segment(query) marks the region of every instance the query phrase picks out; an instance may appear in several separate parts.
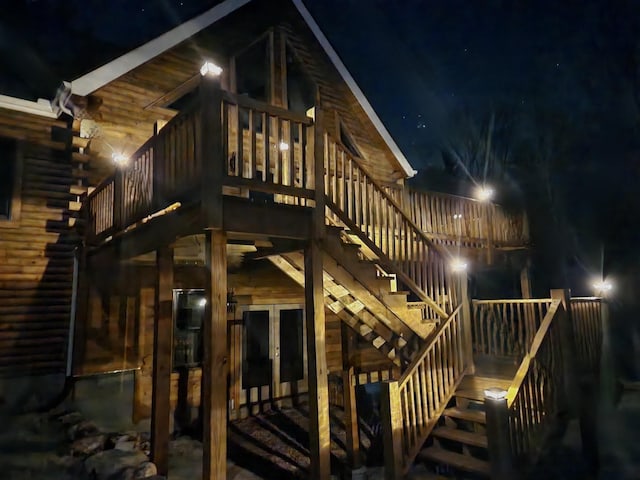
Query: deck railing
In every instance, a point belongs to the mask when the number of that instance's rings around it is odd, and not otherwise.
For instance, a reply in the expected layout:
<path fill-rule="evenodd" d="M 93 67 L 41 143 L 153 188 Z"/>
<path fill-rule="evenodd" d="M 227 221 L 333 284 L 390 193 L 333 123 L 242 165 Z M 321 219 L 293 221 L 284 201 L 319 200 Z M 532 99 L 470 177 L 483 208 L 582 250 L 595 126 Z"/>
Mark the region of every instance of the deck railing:
<path fill-rule="evenodd" d="M 535 336 L 528 352 L 525 356 L 507 393 L 507 405 L 509 412 L 509 421 L 508 425 L 512 458 L 517 462 L 527 462 L 534 456 L 541 445 L 541 441 L 555 421 L 564 397 L 564 373 L 561 322 L 565 320 L 566 313 L 560 300 L 553 300 Z"/>
<path fill-rule="evenodd" d="M 551 299 L 543 299 L 487 300 L 472 300 L 473 316 L 472 325 L 474 354 L 491 355 L 503 357 L 513 357 L 519 362 L 529 350 L 551 303 Z"/>
<path fill-rule="evenodd" d="M 571 312 L 578 364 L 583 372 L 598 372 L 600 367 L 603 328 L 602 321 L 604 305 L 601 298 L 596 297 L 574 298 L 571 298 Z"/>
<path fill-rule="evenodd" d="M 420 351 L 399 380 L 383 383 L 380 401 L 384 436 L 385 478 L 401 478 L 407 471 L 450 400 L 468 365 L 469 358 L 465 355 L 462 308 L 458 307 L 450 317 L 440 325 L 430 340 Z"/>
<path fill-rule="evenodd" d="M 422 191 L 407 187 L 386 185 L 385 189 L 394 200 L 408 213 L 410 217 L 434 243 L 478 249 L 527 246 L 529 242 L 528 222 L 525 212 L 509 212 L 503 207 L 497 204 L 444 193 Z"/>
<path fill-rule="evenodd" d="M 447 265 L 447 255 L 429 240 L 422 231 L 404 212 L 401 207 L 360 165 L 359 160 L 337 141 L 325 134 L 324 183 L 329 219 L 334 223 L 348 226 L 376 256 L 398 276 L 400 280 L 419 296 L 431 309 L 431 318 L 446 318 L 459 303 L 451 272 Z"/>

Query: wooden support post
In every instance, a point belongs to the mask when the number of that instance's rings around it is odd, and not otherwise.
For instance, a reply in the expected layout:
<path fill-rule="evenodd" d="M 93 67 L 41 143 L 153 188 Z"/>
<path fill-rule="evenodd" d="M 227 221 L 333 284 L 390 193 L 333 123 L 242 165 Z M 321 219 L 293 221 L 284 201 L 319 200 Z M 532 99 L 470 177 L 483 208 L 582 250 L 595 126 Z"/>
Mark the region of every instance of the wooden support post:
<path fill-rule="evenodd" d="M 207 228 L 222 228 L 223 215 L 222 208 L 222 186 L 225 173 L 227 160 L 224 154 L 225 131 L 223 131 L 222 112 L 222 91 L 220 87 L 220 78 L 205 74 L 201 79 L 199 90 L 201 114 L 200 119 L 201 127 L 197 153 L 202 166 L 202 180 L 201 191 L 203 219 Z"/>
<path fill-rule="evenodd" d="M 173 304 L 173 247 L 163 247 L 156 252 L 156 284 L 155 288 L 153 376 L 152 381 L 153 386 L 151 432 L 151 457 L 161 475 L 168 475 L 168 451 L 170 431 L 170 403 L 171 373 L 173 342 L 172 336 L 173 330 L 172 308 Z"/>
<path fill-rule="evenodd" d="M 318 100 L 315 109 L 315 119 L 313 128 L 314 134 L 313 138 L 314 158 L 314 178 L 315 182 L 314 189 L 314 197 L 315 207 L 313 211 L 313 238 L 319 240 L 324 238 L 326 234 L 325 215 L 325 208 L 326 202 L 324 188 L 324 177 L 325 173 L 324 168 L 324 111 L 320 108 Z"/>
<path fill-rule="evenodd" d="M 494 219 L 493 211 L 495 207 L 493 203 L 487 201 L 485 211 L 485 215 L 487 234 L 487 261 L 488 265 L 492 265 L 494 260 L 494 232 L 493 217 Z"/>
<path fill-rule="evenodd" d="M 551 298 L 554 300 L 560 299 L 564 312 L 561 318 L 561 327 L 560 331 L 562 346 L 563 369 L 564 381 L 564 389 L 566 405 L 566 410 L 571 416 L 576 417 L 580 410 L 579 385 L 579 378 L 580 374 L 577 363 L 577 359 L 575 339 L 571 311 L 571 293 L 570 289 L 551 289 Z"/>
<path fill-rule="evenodd" d="M 312 480 L 327 480 L 330 475 L 330 435 L 328 389 L 328 373 L 326 357 L 325 314 L 323 287 L 323 267 L 322 252 L 317 241 L 313 239 L 305 250 L 304 272 L 305 276 L 305 308 L 307 337 L 308 379 L 311 475 Z"/>
<path fill-rule="evenodd" d="M 380 405 L 381 421 L 383 434 L 384 450 L 384 476 L 385 480 L 400 480 L 403 476 L 403 459 L 404 457 L 402 449 L 402 411 L 399 390 L 399 385 L 397 381 L 381 382 Z"/>
<path fill-rule="evenodd" d="M 87 340 L 86 335 L 87 327 L 89 319 L 89 298 L 91 277 L 87 265 L 86 247 L 81 247 L 78 253 L 78 266 L 77 289 L 75 315 L 72 350 L 71 375 L 77 375 L 83 373 L 82 369 L 85 363 L 86 347 Z"/>
<path fill-rule="evenodd" d="M 488 443 L 489 456 L 491 467 L 491 478 L 494 480 L 510 480 L 517 477 L 514 474 L 514 467 L 511 448 L 509 430 L 509 414 L 506 398 L 491 398 L 485 396 L 484 403 L 486 415 L 486 427 Z"/>
<path fill-rule="evenodd" d="M 227 445 L 227 404 L 228 392 L 227 377 L 228 373 L 227 328 L 227 277 L 226 232 L 215 230 L 206 233 L 206 262 L 209 273 L 205 288 L 205 297 L 207 301 L 203 329 L 203 348 L 202 391 L 203 431 L 203 480 L 226 479 Z"/>
<path fill-rule="evenodd" d="M 468 374 L 473 374 L 475 371 L 475 367 L 473 353 L 472 326 L 472 317 L 470 300 L 468 290 L 468 274 L 464 272 L 459 274 L 460 290 L 460 300 L 462 304 L 461 314 L 464 355 L 464 365 Z"/>
<path fill-rule="evenodd" d="M 522 268 L 520 272 L 521 295 L 523 299 L 529 299 L 533 298 L 532 293 L 531 279 L 530 270 L 531 262 L 529 258 L 527 258 L 526 263 Z"/>
<path fill-rule="evenodd" d="M 350 364 L 350 355 L 354 342 L 355 332 L 343 322 L 341 322 L 341 334 L 343 373 L 342 377 L 343 391 L 344 418 L 346 437 L 346 443 L 348 462 L 351 469 L 355 470 L 361 466 L 360 447 L 359 430 L 354 373 L 354 369 Z"/>

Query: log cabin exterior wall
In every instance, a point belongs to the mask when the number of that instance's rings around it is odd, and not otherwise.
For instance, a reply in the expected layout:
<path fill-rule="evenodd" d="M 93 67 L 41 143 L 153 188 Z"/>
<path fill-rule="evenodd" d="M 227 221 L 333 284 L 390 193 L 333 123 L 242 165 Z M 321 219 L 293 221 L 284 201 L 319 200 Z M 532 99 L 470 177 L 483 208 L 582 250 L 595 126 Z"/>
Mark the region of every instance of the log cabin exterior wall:
<path fill-rule="evenodd" d="M 67 122 L 24 113 L 0 109 L 0 137 L 19 141 L 22 162 L 20 175 L 21 185 L 18 198 L 20 214 L 16 221 L 0 220 L 0 375 L 64 372 L 73 279 L 73 255 L 79 238 L 72 227 L 76 197 L 69 191 L 77 176 L 71 160 L 70 147 L 71 132 Z"/>

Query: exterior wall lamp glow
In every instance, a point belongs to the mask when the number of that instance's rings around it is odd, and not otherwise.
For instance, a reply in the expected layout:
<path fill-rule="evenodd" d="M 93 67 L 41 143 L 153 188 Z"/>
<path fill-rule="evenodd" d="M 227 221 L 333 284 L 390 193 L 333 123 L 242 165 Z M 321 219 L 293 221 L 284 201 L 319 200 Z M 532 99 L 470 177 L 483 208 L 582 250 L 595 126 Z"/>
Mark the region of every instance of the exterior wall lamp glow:
<path fill-rule="evenodd" d="M 217 77 L 222 73 L 223 69 L 219 66 L 212 62 L 207 61 L 200 67 L 200 74 L 203 76 L 213 76 Z"/>
<path fill-rule="evenodd" d="M 592 286 L 597 294 L 603 296 L 610 292 L 613 288 L 613 286 L 610 281 L 602 280 L 596 280 L 592 285 Z"/>
<path fill-rule="evenodd" d="M 462 273 L 466 271 L 468 267 L 467 263 L 464 259 L 460 258 L 455 258 L 451 261 L 450 266 L 451 270 L 455 273 Z"/>
<path fill-rule="evenodd" d="M 123 166 L 126 165 L 128 161 L 128 157 L 126 156 L 122 153 L 118 153 L 114 152 L 113 154 L 112 152 L 112 159 L 115 164 L 119 166 Z"/>
<path fill-rule="evenodd" d="M 495 192 L 492 188 L 484 185 L 483 186 L 479 186 L 476 190 L 475 195 L 478 200 L 482 202 L 486 202 L 490 201 L 493 197 Z"/>
<path fill-rule="evenodd" d="M 289 144 L 283 141 L 282 140 L 279 144 L 279 150 L 282 151 L 288 151 L 289 149 Z"/>

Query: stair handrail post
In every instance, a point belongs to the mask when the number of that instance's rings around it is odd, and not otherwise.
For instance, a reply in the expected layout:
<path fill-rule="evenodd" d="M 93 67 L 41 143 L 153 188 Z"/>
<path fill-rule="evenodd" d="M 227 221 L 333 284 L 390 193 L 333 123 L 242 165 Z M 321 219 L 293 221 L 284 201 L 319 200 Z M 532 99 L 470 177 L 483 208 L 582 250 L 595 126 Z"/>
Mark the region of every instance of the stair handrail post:
<path fill-rule="evenodd" d="M 459 273 L 459 296 L 462 306 L 460 314 L 461 314 L 462 336 L 462 343 L 464 350 L 464 364 L 469 374 L 473 374 L 475 370 L 473 355 L 472 323 L 471 302 L 469 297 L 468 288 L 469 277 L 467 272 L 465 271 Z"/>
<path fill-rule="evenodd" d="M 152 170 L 153 174 L 152 179 L 152 211 L 158 211 L 163 203 L 161 197 L 164 193 L 165 183 L 164 179 L 165 165 L 165 158 L 164 143 L 163 139 L 160 135 L 161 125 L 157 122 L 155 122 L 153 136 L 153 165 Z"/>
<path fill-rule="evenodd" d="M 492 480 L 509 480 L 516 478 L 514 470 L 514 461 L 512 452 L 509 425 L 509 412 L 507 400 L 507 392 L 498 388 L 485 390 L 484 404 L 486 416 L 486 427 L 491 474 Z"/>
<path fill-rule="evenodd" d="M 114 173 L 113 188 L 113 232 L 120 232 L 125 226 L 123 223 L 123 206 L 124 184 L 123 186 L 124 178 L 123 169 L 127 167 L 118 164 Z"/>
<path fill-rule="evenodd" d="M 202 168 L 201 185 L 201 208 L 205 227 L 221 229 L 223 224 L 222 190 L 225 165 L 223 138 L 224 134 L 222 126 L 222 108 L 223 94 L 220 77 L 206 74 L 201 76 L 199 87 L 200 119 L 200 137 L 197 143 L 199 149 L 198 154 Z"/>
<path fill-rule="evenodd" d="M 402 409 L 400 395 L 399 385 L 398 381 L 386 381 L 381 384 L 380 412 L 383 436 L 384 456 L 384 476 L 385 480 L 400 480 L 403 476 L 402 426 Z"/>
<path fill-rule="evenodd" d="M 325 113 L 318 100 L 314 109 L 314 123 L 312 128 L 313 134 L 311 137 L 313 142 L 314 174 L 314 199 L 315 205 L 312 216 L 312 237 L 317 240 L 323 240 L 326 235 L 325 213 L 326 205 L 325 190 L 324 192 L 325 173 L 324 168 L 325 142 L 324 121 Z M 330 173 L 326 171 L 326 176 Z"/>
<path fill-rule="evenodd" d="M 580 411 L 579 380 L 579 371 L 577 361 L 577 352 L 571 310 L 571 289 L 551 289 L 551 295 L 552 300 L 560 300 L 563 310 L 560 314 L 560 327 L 559 331 L 561 340 L 561 344 L 564 384 L 564 400 L 566 403 L 563 407 L 574 419 Z"/>

